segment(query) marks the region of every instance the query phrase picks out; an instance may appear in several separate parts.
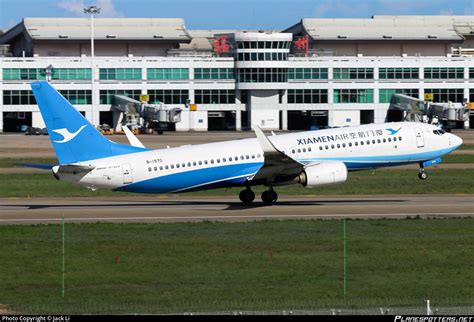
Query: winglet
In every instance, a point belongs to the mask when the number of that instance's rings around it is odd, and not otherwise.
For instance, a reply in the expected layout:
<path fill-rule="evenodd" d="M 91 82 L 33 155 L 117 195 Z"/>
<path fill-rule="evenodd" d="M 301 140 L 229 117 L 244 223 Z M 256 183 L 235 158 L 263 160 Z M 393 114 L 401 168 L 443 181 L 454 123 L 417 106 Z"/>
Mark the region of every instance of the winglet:
<path fill-rule="evenodd" d="M 145 147 L 139 140 L 130 130 L 127 126 L 123 125 L 122 124 L 122 128 L 131 146 L 142 148 L 146 148 Z"/>
<path fill-rule="evenodd" d="M 266 136 L 263 132 L 258 125 L 254 125 L 254 130 L 258 140 L 264 153 L 269 153 L 280 152 L 271 142 Z"/>

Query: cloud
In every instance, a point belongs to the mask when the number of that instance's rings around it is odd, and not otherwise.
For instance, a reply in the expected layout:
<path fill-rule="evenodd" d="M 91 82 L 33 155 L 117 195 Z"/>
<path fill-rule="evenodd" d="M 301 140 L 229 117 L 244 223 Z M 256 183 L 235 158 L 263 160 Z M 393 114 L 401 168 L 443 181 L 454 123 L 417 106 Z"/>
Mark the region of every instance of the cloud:
<path fill-rule="evenodd" d="M 118 17 L 124 17 L 123 12 L 116 9 L 112 1 L 113 0 L 97 0 L 95 4 L 85 3 L 84 0 L 65 0 L 57 3 L 57 7 L 62 9 L 73 14 L 74 15 L 79 17 L 83 17 L 84 15 L 83 9 L 89 5 L 95 5 L 102 10 L 98 16 L 103 18 Z"/>

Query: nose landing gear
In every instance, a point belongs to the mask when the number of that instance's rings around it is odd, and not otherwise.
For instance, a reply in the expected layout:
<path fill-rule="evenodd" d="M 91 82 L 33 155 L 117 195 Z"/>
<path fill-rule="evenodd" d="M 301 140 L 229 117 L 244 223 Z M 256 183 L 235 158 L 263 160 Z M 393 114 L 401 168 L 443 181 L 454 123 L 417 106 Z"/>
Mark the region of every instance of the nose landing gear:
<path fill-rule="evenodd" d="M 428 174 L 426 173 L 424 168 L 422 167 L 421 166 L 418 174 L 419 179 L 424 180 L 426 180 L 428 178 Z"/>

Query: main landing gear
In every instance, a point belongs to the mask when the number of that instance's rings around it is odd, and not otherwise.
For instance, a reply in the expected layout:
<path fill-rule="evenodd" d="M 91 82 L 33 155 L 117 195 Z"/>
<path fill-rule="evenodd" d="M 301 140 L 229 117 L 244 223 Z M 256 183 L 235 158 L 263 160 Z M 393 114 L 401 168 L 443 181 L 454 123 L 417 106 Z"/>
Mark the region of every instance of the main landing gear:
<path fill-rule="evenodd" d="M 242 202 L 246 204 L 249 204 L 253 202 L 255 198 L 255 193 L 248 187 L 244 190 L 243 190 L 239 193 L 239 197 Z"/>
<path fill-rule="evenodd" d="M 278 196 L 276 192 L 271 188 L 268 190 L 263 192 L 261 196 L 262 201 L 267 204 L 272 204 L 277 202 Z M 253 202 L 255 198 L 255 193 L 248 187 L 240 192 L 239 195 L 240 200 L 245 204 L 249 204 Z"/>
<path fill-rule="evenodd" d="M 418 174 L 419 179 L 424 180 L 426 180 L 428 178 L 428 174 L 426 173 L 424 168 L 422 167 L 421 166 Z"/>

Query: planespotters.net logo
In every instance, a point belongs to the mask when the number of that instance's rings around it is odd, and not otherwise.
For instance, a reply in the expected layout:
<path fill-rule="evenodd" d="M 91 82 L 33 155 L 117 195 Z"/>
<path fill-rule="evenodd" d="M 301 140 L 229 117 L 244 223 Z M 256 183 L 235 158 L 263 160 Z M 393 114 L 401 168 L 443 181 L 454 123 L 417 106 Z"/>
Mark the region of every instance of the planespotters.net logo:
<path fill-rule="evenodd" d="M 394 319 L 395 322 L 474 322 L 474 317 L 472 316 L 405 316 L 397 315 Z"/>

